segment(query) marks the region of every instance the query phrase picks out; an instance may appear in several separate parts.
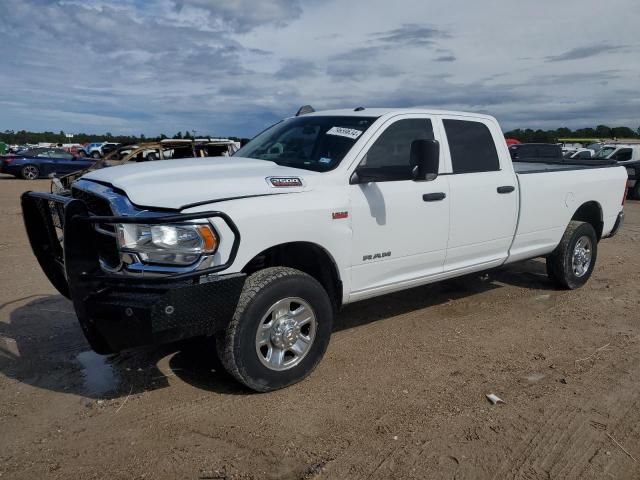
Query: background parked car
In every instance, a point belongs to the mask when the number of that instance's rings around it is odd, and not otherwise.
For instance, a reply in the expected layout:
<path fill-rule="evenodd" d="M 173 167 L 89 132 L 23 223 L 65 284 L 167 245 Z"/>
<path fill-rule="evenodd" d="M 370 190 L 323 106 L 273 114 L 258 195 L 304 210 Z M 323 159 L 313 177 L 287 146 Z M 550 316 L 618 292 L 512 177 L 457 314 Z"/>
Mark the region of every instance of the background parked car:
<path fill-rule="evenodd" d="M 88 143 L 78 150 L 78 155 L 83 156 L 91 157 L 95 159 L 99 159 L 105 156 L 113 151 L 118 148 L 120 144 L 111 142 L 101 142 L 97 143 Z"/>
<path fill-rule="evenodd" d="M 640 144 L 605 144 L 597 154 L 595 158 L 615 160 L 621 165 L 626 167 L 628 175 L 628 179 L 627 186 L 628 186 L 629 198 L 640 200 Z"/>
<path fill-rule="evenodd" d="M 101 153 L 103 157 L 106 156 L 120 147 L 121 144 L 117 143 L 106 143 L 104 144 L 103 144 L 100 150 Z"/>
<path fill-rule="evenodd" d="M 583 148 L 579 148 L 579 149 L 567 151 L 564 155 L 564 158 L 569 159 L 592 159 L 596 153 L 594 151 L 589 149 Z"/>
<path fill-rule="evenodd" d="M 132 162 L 138 162 L 187 158 L 231 156 L 240 148 L 239 142 L 228 139 L 218 138 L 204 138 L 202 139 L 165 139 L 160 141 L 129 145 L 122 145 L 86 169 L 69 174 L 53 181 L 51 187 L 52 192 L 61 193 L 68 192 L 72 182 L 79 178 L 90 170 L 120 165 Z"/>
<path fill-rule="evenodd" d="M 523 143 L 521 144 L 516 144 L 509 147 L 509 150 L 512 160 L 529 161 L 552 161 L 563 162 L 563 154 L 561 146 L 557 144 L 533 143 Z"/>
<path fill-rule="evenodd" d="M 94 159 L 78 157 L 71 154 L 62 149 L 38 148 L 25 151 L 18 155 L 10 155 L 0 156 L 0 172 L 31 180 L 56 174 L 67 174 L 90 167 L 95 161 Z"/>

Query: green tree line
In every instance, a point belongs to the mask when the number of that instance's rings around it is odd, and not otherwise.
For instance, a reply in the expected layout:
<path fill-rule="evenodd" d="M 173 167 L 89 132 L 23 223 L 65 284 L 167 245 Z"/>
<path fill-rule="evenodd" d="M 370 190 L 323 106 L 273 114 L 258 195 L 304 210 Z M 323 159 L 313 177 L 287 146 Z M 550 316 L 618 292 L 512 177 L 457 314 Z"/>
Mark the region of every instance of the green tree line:
<path fill-rule="evenodd" d="M 635 139 L 640 138 L 640 127 L 635 131 L 628 127 L 611 127 L 604 125 L 599 125 L 594 128 L 584 128 L 573 130 L 565 127 L 556 129 L 549 130 L 517 129 L 505 132 L 505 138 L 513 138 L 525 143 L 555 143 L 561 138 L 578 138 L 611 139 L 617 138 L 622 139 Z"/>
<path fill-rule="evenodd" d="M 67 138 L 64 131 L 57 133 L 48 131 L 38 132 L 6 130 L 0 133 L 0 141 L 9 144 L 63 143 L 77 143 L 81 144 L 105 141 L 126 144 L 160 140 L 169 138 L 178 139 L 189 139 L 193 137 L 189 130 L 181 131 L 170 137 L 164 134 L 154 137 L 146 137 L 142 134 L 138 136 L 126 135 L 113 135 L 109 132 L 102 134 L 93 134 L 77 133 L 72 139 Z M 525 143 L 555 143 L 560 138 L 599 138 L 604 139 L 623 138 L 627 139 L 634 138 L 640 138 L 640 127 L 635 131 L 628 127 L 611 127 L 604 125 L 599 125 L 594 128 L 584 128 L 573 130 L 565 127 L 549 130 L 517 129 L 505 132 L 505 137 L 513 138 Z M 225 137 L 237 141 L 241 141 L 239 137 Z M 196 135 L 205 139 L 211 135 Z"/>

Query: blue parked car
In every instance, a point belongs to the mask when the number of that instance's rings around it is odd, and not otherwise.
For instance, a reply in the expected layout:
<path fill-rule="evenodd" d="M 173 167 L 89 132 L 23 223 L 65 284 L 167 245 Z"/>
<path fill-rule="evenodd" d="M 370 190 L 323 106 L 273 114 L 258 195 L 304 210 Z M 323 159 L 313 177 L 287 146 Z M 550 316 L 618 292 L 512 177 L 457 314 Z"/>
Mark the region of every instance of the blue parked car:
<path fill-rule="evenodd" d="M 84 158 L 73 155 L 62 149 L 48 148 L 35 148 L 20 153 L 19 155 L 9 155 L 0 157 L 0 172 L 21 178 L 31 180 L 43 177 L 48 177 L 54 174 L 66 174 L 85 169 L 91 166 L 96 160 L 92 158 Z"/>

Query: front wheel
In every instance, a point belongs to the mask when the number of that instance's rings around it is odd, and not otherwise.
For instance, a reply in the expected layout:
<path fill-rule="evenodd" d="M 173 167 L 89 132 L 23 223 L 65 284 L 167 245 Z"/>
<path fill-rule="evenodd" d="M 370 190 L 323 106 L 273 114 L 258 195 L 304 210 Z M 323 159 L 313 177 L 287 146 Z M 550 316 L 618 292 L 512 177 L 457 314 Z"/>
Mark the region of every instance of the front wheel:
<path fill-rule="evenodd" d="M 91 153 L 91 156 L 92 158 L 97 160 L 101 158 L 101 156 L 100 152 L 96 151 L 95 151 Z"/>
<path fill-rule="evenodd" d="M 598 241 L 596 233 L 592 225 L 586 222 L 570 221 L 561 241 L 552 254 L 547 257 L 546 261 L 548 277 L 558 286 L 565 289 L 577 289 L 586 283 L 592 274 L 596 262 Z"/>
<path fill-rule="evenodd" d="M 279 389 L 301 381 L 313 371 L 324 355 L 330 339 L 333 320 L 333 308 L 327 292 L 317 280 L 301 271 L 284 267 L 273 267 L 256 272 L 247 279 L 232 321 L 221 335 L 216 336 L 218 354 L 226 370 L 242 384 L 255 391 L 265 392 Z"/>

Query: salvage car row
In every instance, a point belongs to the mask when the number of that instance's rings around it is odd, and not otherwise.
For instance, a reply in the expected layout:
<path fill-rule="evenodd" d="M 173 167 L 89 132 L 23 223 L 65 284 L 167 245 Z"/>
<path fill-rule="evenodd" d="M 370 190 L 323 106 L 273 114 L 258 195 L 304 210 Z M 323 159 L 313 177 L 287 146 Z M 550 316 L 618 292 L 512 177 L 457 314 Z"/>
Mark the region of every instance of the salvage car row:
<path fill-rule="evenodd" d="M 66 175 L 76 172 L 83 172 L 89 168 L 100 168 L 132 162 L 185 158 L 219 156 L 230 156 L 239 148 L 239 143 L 228 139 L 219 139 L 177 140 L 167 139 L 157 142 L 151 142 L 132 145 L 120 145 L 114 144 L 117 148 L 106 150 L 102 144 L 102 153 L 96 153 L 86 156 L 71 153 L 65 149 L 38 147 L 21 151 L 16 154 L 0 155 L 0 172 L 20 178 L 31 180 L 38 178 Z"/>
<path fill-rule="evenodd" d="M 594 165 L 617 164 L 626 168 L 628 175 L 627 185 L 629 198 L 640 200 L 640 183 L 638 179 L 640 172 L 640 143 L 613 142 L 608 144 L 598 145 L 599 150 L 595 153 L 590 149 L 584 149 L 568 152 L 564 152 L 559 144 L 545 144 L 541 143 L 515 144 L 509 146 L 509 151 L 513 161 L 533 161 L 562 164 L 568 164 L 581 163 L 587 165 Z"/>

